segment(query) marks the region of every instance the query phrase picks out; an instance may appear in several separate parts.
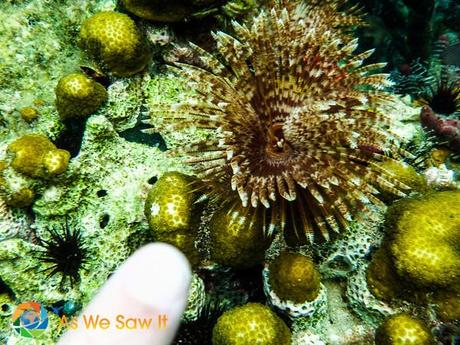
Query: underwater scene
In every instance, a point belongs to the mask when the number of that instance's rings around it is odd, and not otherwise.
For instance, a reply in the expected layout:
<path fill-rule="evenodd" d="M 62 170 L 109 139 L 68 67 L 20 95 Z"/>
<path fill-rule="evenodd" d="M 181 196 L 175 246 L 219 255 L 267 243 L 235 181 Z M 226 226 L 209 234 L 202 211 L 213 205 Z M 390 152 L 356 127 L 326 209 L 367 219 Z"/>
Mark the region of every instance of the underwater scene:
<path fill-rule="evenodd" d="M 0 0 L 0 345 L 112 345 L 460 345 L 460 0 Z"/>

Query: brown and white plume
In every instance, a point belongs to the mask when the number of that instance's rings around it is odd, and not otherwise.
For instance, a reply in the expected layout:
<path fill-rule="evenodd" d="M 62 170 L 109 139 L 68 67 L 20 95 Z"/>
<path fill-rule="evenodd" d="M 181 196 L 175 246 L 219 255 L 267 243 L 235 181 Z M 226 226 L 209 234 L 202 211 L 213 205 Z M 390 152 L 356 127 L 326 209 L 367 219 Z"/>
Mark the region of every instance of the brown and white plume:
<path fill-rule="evenodd" d="M 392 96 L 383 90 L 389 83 L 386 74 L 375 73 L 386 64 L 364 65 L 363 61 L 371 55 L 372 51 L 353 54 L 359 43 L 349 35 L 352 27 L 363 24 L 356 7 L 340 12 L 343 1 L 318 1 L 305 4 L 287 0 L 274 2 L 272 10 L 263 10 L 248 26 L 233 22 L 235 37 L 219 31 L 213 35 L 217 43 L 218 54 L 213 55 L 192 44 L 193 49 L 202 58 L 200 66 L 177 63 L 173 70 L 190 80 L 196 96 L 190 101 L 155 109 L 154 114 L 167 114 L 168 121 L 182 128 L 193 126 L 210 132 L 210 139 L 188 147 L 187 154 L 195 156 L 191 161 L 197 168 L 197 173 L 211 188 L 214 196 L 233 203 L 233 208 L 245 209 L 245 214 L 262 214 L 267 225 L 266 231 L 271 232 L 280 224 L 283 229 L 288 223 L 295 233 L 313 241 L 315 233 L 320 233 L 325 240 L 330 238 L 330 230 L 337 232 L 357 215 L 369 211 L 370 205 L 382 205 L 379 195 L 382 191 L 403 197 L 408 188 L 391 173 L 382 168 L 379 162 L 399 158 L 397 140 L 390 131 L 391 119 L 380 109 L 392 102 Z"/>

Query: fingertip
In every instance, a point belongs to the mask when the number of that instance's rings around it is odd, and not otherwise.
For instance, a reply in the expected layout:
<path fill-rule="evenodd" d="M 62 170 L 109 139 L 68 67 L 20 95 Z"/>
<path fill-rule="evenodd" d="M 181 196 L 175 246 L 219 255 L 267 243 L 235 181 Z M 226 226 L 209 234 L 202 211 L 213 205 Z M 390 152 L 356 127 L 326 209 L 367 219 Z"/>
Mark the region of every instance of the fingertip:
<path fill-rule="evenodd" d="M 157 308 L 168 308 L 173 304 L 180 303 L 187 299 L 189 286 L 191 278 L 191 270 L 190 265 L 183 253 L 171 245 L 164 243 L 153 243 L 145 246 L 136 251 L 126 262 L 119 273 L 123 281 L 123 285 L 128 295 L 143 304 Z"/>

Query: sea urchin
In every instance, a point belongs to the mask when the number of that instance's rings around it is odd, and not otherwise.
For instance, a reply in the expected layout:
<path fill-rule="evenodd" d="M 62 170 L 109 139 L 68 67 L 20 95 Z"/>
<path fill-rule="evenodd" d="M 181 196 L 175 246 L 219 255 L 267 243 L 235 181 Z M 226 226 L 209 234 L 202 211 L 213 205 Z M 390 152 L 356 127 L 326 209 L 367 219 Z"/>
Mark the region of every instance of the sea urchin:
<path fill-rule="evenodd" d="M 265 209 L 266 230 L 270 233 L 280 225 L 285 230 L 286 225 L 312 242 L 317 231 L 325 239 L 329 239 L 331 230 L 337 232 L 361 211 L 369 211 L 372 205 L 383 205 L 377 195 L 382 191 L 403 197 L 408 187 L 398 181 L 394 175 L 380 166 L 380 161 L 399 158 L 397 139 L 390 131 L 391 119 L 382 107 L 393 102 L 393 97 L 382 89 L 391 84 L 386 74 L 374 73 L 386 64 L 363 65 L 363 61 L 371 55 L 372 51 L 354 54 L 358 44 L 350 35 L 351 27 L 363 24 L 356 7 L 340 12 L 344 0 L 310 1 L 307 5 L 295 1 L 279 0 L 274 2 L 271 11 L 263 10 L 254 20 L 251 26 L 233 23 L 235 38 L 220 31 L 214 34 L 220 57 L 215 56 L 194 45 L 192 47 L 202 60 L 200 66 L 178 63 L 171 69 L 190 80 L 196 93 L 194 99 L 171 106 L 158 106 L 154 114 L 169 114 L 166 121 L 182 128 L 192 126 L 209 131 L 211 139 L 190 145 L 187 152 L 195 157 L 192 162 L 207 185 L 213 187 L 214 195 L 235 203 L 235 207 Z"/>
<path fill-rule="evenodd" d="M 55 228 L 48 228 L 49 239 L 45 240 L 38 237 L 38 244 L 43 248 L 36 253 L 36 257 L 41 261 L 50 266 L 42 271 L 49 272 L 48 276 L 50 277 L 56 274 L 62 274 L 60 286 L 62 288 L 68 279 L 72 286 L 81 280 L 79 272 L 86 262 L 88 258 L 88 250 L 85 244 L 79 229 L 70 227 L 67 218 L 61 232 Z"/>

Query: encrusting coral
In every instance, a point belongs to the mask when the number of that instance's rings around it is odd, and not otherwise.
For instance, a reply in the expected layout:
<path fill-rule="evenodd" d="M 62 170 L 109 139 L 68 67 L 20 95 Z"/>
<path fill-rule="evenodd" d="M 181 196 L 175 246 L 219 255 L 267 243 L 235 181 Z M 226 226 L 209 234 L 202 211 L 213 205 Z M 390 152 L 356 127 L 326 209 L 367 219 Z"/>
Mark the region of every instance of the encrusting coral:
<path fill-rule="evenodd" d="M 432 132 L 442 140 L 446 140 L 453 151 L 460 153 L 460 79 L 455 72 L 451 72 L 444 66 L 440 73 L 428 87 L 424 89 L 417 101 L 424 105 L 421 111 L 420 118 L 422 125 L 428 130 Z"/>
<path fill-rule="evenodd" d="M 397 144 L 397 138 L 386 128 L 392 124 L 392 118 L 380 109 L 392 103 L 393 97 L 382 90 L 389 82 L 386 75 L 374 72 L 386 64 L 363 65 L 363 61 L 373 53 L 369 51 L 354 55 L 358 43 L 348 35 L 348 27 L 362 24 L 361 18 L 354 7 L 343 13 L 338 12 L 341 2 L 335 0 L 302 4 L 295 1 L 277 1 L 271 11 L 262 11 L 250 26 L 234 23 L 235 38 L 220 31 L 213 35 L 224 64 L 218 58 L 196 46 L 192 47 L 202 60 L 201 66 L 178 64 L 173 70 L 191 81 L 192 89 L 197 91 L 194 99 L 170 106 L 157 106 L 152 115 L 166 114 L 168 121 L 179 128 L 192 127 L 211 131 L 209 140 L 191 144 L 187 154 L 197 157 L 192 161 L 201 177 L 212 188 L 207 195 L 219 199 L 222 195 L 229 202 L 266 210 L 265 229 L 269 234 L 278 226 L 310 240 L 329 239 L 331 231 L 338 232 L 359 213 L 372 210 L 371 205 L 383 205 L 377 194 L 382 191 L 404 197 L 411 188 L 398 180 L 393 173 L 380 166 L 378 162 L 397 159 L 404 153 Z"/>

